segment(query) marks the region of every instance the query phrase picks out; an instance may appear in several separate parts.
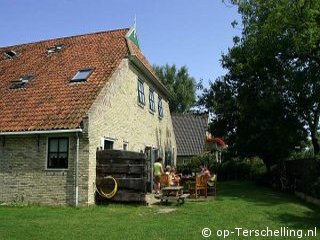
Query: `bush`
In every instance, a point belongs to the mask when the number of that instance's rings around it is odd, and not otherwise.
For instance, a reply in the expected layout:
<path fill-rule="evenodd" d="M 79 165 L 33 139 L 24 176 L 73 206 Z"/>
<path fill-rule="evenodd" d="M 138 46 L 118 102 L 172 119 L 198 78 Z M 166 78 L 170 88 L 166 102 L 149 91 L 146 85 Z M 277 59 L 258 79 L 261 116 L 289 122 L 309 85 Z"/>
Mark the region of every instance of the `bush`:
<path fill-rule="evenodd" d="M 304 175 L 300 176 L 296 181 L 296 190 L 316 198 L 320 198 L 320 167 L 319 160 L 315 160 L 313 168 L 309 169 L 309 171 L 304 173 Z"/>
<path fill-rule="evenodd" d="M 266 168 L 263 162 L 260 158 L 254 157 L 255 158 L 238 159 L 234 158 L 220 163 L 216 162 L 215 155 L 208 153 L 204 153 L 206 154 L 201 154 L 196 156 L 192 159 L 191 163 L 177 166 L 178 171 L 184 174 L 190 174 L 194 173 L 195 174 L 199 172 L 201 165 L 207 165 L 212 174 L 213 173 L 218 174 L 220 180 L 256 180 L 262 176 L 266 173 Z"/>
<path fill-rule="evenodd" d="M 315 197 L 320 199 L 320 177 L 318 177 L 313 183 L 311 186 L 311 196 Z"/>
<path fill-rule="evenodd" d="M 208 153 L 204 153 L 195 156 L 192 158 L 190 163 L 186 164 L 181 164 L 177 165 L 177 171 L 180 172 L 185 175 L 192 174 L 192 173 L 195 174 L 201 171 L 200 166 L 207 165 L 209 168 L 210 170 L 210 166 L 215 162 L 215 156 L 212 154 Z"/>

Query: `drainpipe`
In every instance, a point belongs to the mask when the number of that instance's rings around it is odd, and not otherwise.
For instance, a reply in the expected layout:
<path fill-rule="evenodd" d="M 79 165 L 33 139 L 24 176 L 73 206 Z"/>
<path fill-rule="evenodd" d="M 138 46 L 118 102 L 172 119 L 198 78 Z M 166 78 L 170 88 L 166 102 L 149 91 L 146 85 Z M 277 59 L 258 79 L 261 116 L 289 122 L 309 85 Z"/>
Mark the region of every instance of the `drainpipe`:
<path fill-rule="evenodd" d="M 75 206 L 78 207 L 79 201 L 79 182 L 78 178 L 79 172 L 79 146 L 80 142 L 79 138 L 79 134 L 77 131 L 76 136 L 76 151 L 75 168 Z"/>

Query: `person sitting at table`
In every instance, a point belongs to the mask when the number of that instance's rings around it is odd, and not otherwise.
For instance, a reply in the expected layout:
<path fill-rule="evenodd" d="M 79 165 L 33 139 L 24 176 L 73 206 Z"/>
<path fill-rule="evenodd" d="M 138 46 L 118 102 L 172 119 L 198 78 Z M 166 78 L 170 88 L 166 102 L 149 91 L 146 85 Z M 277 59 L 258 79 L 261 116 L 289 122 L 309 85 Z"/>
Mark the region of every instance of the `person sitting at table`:
<path fill-rule="evenodd" d="M 208 169 L 206 165 L 205 165 L 203 166 L 202 166 L 200 175 L 204 175 L 208 177 L 208 179 L 211 178 L 211 174 L 209 169 Z"/>
<path fill-rule="evenodd" d="M 166 172 L 165 173 L 166 175 L 170 175 L 171 167 L 172 166 L 168 165 L 166 167 Z"/>
<path fill-rule="evenodd" d="M 212 186 L 211 187 L 215 185 L 216 183 L 216 178 L 217 178 L 216 174 L 210 172 L 208 168 L 206 167 L 208 166 L 203 166 L 202 168 L 201 175 L 203 175 L 207 176 L 207 180 L 208 178 L 207 182 L 208 186 Z"/>
<path fill-rule="evenodd" d="M 175 169 L 173 166 L 170 171 L 169 180 L 169 184 L 172 186 L 179 186 L 180 184 L 180 182 L 181 178 L 176 174 Z"/>

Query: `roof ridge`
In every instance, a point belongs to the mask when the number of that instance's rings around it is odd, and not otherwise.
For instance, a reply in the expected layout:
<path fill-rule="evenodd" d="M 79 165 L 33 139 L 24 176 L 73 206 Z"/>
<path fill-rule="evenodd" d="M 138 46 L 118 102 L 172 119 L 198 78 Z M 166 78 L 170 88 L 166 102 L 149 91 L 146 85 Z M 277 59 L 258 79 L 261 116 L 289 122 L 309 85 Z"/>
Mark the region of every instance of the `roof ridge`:
<path fill-rule="evenodd" d="M 18 47 L 26 45 L 37 44 L 50 41 L 58 41 L 64 39 L 70 39 L 78 37 L 86 36 L 91 35 L 96 35 L 100 34 L 117 32 L 124 31 L 128 31 L 131 29 L 129 28 L 119 28 L 117 29 L 107 30 L 95 32 L 89 33 L 80 34 L 55 38 L 46 39 L 32 42 L 25 43 L 12 45 L 8 46 L 0 46 L 0 50 L 2 49 L 9 48 Z"/>

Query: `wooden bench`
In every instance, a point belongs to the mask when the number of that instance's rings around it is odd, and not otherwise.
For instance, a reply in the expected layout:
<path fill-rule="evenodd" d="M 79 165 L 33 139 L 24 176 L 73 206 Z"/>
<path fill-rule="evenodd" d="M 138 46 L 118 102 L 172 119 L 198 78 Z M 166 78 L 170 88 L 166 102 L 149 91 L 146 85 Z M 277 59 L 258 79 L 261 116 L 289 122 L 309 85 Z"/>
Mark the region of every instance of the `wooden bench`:
<path fill-rule="evenodd" d="M 184 194 L 180 195 L 178 199 L 178 204 L 180 200 L 182 204 L 183 202 L 184 204 L 184 200 L 187 198 L 189 198 L 190 194 Z"/>
<path fill-rule="evenodd" d="M 173 195 L 166 195 L 160 194 L 156 196 L 159 198 L 160 198 L 160 202 L 162 205 L 165 200 L 166 204 L 169 200 L 174 199 L 172 200 L 177 200 L 177 204 L 179 205 L 184 203 L 185 199 L 189 197 L 191 195 L 189 194 L 184 194 L 175 196 Z"/>

